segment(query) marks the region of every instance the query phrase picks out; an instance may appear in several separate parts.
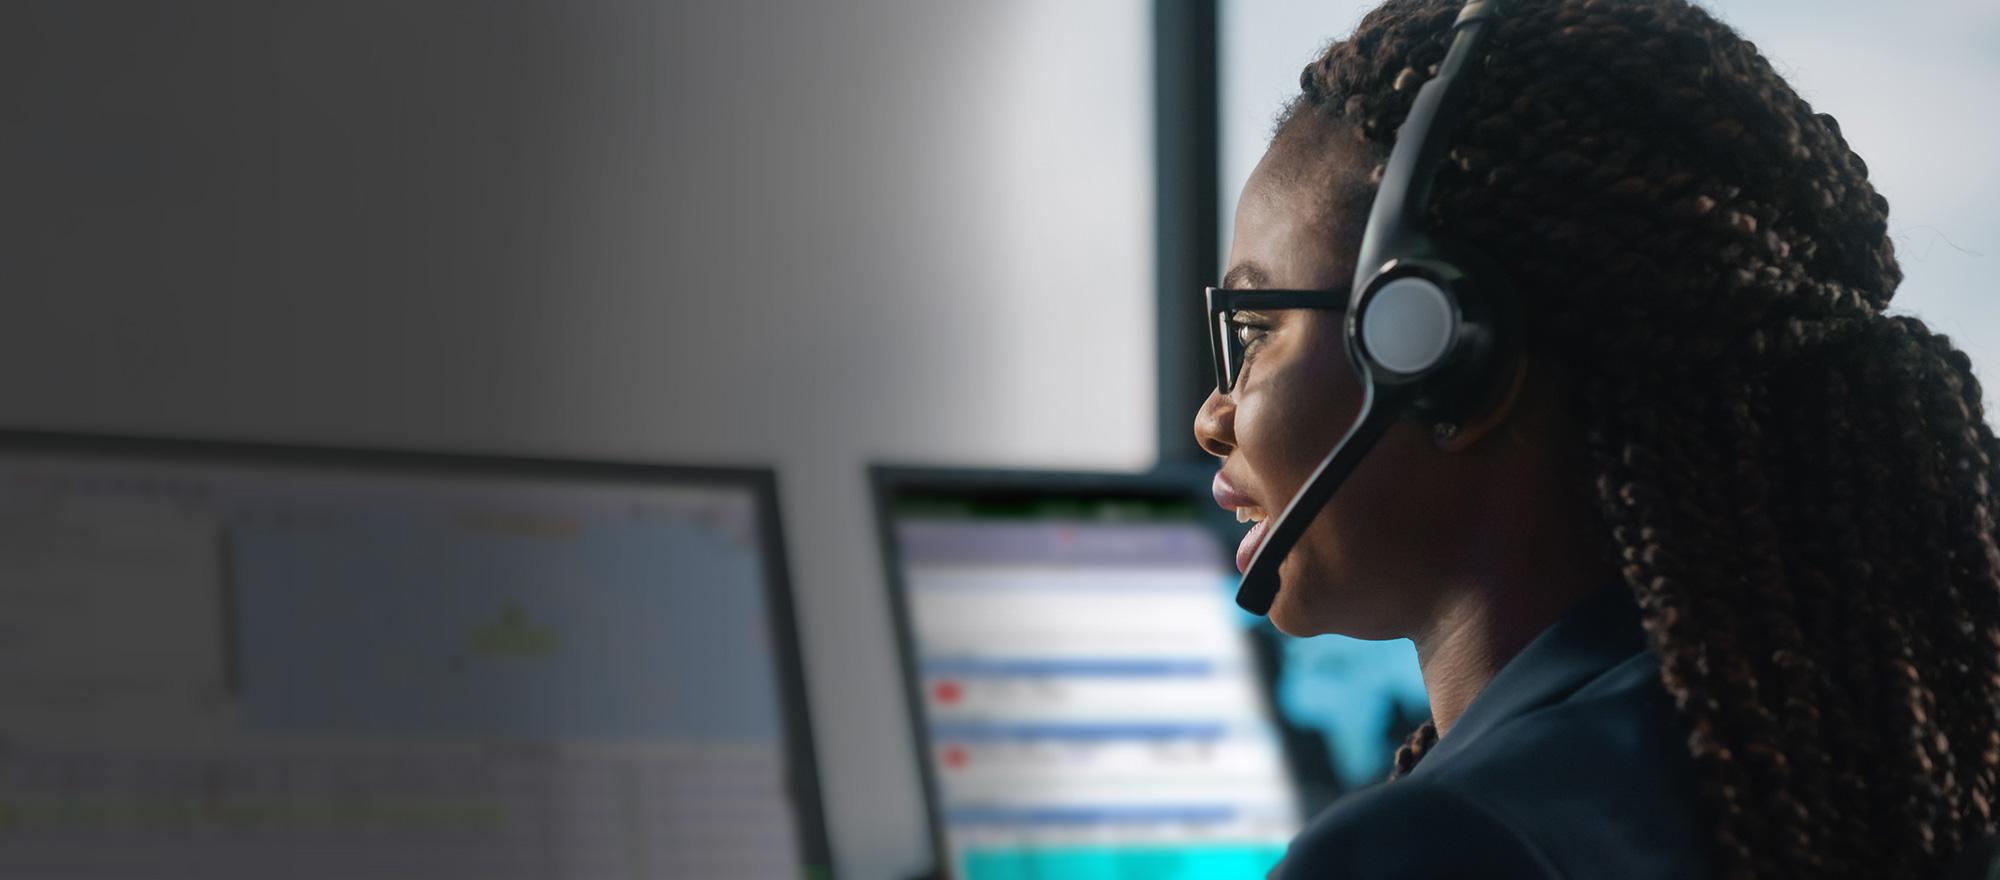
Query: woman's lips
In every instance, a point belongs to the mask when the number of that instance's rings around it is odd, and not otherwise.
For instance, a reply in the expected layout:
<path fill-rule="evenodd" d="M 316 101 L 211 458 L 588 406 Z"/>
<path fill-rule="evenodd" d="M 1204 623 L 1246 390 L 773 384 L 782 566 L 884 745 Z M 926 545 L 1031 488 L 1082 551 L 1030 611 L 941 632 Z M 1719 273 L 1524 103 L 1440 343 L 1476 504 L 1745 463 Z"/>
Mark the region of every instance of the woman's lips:
<path fill-rule="evenodd" d="M 1261 545 L 1270 521 L 1268 518 L 1256 523 L 1242 539 L 1236 551 L 1235 562 L 1237 570 L 1241 573 L 1246 571 L 1257 550 Z"/>
<path fill-rule="evenodd" d="M 1259 515 L 1258 521 L 1243 538 L 1237 550 L 1236 565 L 1239 572 L 1244 571 L 1260 545 L 1267 528 L 1268 520 L 1267 512 L 1252 499 L 1233 485 L 1223 473 L 1219 471 L 1212 482 L 1212 493 L 1217 504 L 1225 509 L 1233 512 L 1248 509 Z"/>

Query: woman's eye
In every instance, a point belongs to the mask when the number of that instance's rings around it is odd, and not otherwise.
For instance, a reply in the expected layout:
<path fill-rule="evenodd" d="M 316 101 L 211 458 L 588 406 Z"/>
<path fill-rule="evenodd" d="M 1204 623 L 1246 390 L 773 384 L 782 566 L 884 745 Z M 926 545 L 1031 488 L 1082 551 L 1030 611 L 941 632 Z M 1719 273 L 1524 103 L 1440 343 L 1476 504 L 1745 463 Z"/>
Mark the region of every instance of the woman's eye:
<path fill-rule="evenodd" d="M 1246 358 L 1255 343 L 1265 338 L 1268 333 L 1269 328 L 1260 324 L 1242 323 L 1236 323 L 1235 332 L 1237 344 L 1244 350 Z"/>

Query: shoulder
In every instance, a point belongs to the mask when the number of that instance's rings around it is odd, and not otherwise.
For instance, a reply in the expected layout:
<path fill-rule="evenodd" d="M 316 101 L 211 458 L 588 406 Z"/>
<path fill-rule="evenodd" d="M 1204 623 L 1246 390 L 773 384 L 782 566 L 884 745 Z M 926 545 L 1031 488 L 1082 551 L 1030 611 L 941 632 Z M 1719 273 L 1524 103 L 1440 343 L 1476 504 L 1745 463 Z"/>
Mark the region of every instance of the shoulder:
<path fill-rule="evenodd" d="M 1690 779 L 1692 764 L 1686 754 L 1672 702 L 1657 680 L 1657 663 L 1648 654 L 1618 665 L 1564 700 L 1514 717 L 1449 751 L 1439 746 L 1415 773 L 1476 794 L 1492 794 L 1496 807 L 1520 820 L 1573 810 L 1597 813 L 1621 803 L 1642 806 L 1655 813 L 1677 806 L 1692 809 L 1695 791 Z"/>
<path fill-rule="evenodd" d="M 1487 806 L 1444 784 L 1410 778 L 1349 794 L 1324 813 L 1293 841 L 1280 865 L 1272 873 L 1273 880 L 1303 880 L 1334 877 L 1359 879 L 1420 877 L 1547 878 L 1560 876 L 1532 843 Z"/>
<path fill-rule="evenodd" d="M 1566 877 L 1693 877 L 1705 875 L 1708 842 L 1700 822 L 1694 767 L 1685 749 L 1671 700 L 1658 683 L 1656 662 L 1648 655 L 1621 664 L 1562 701 L 1515 717 L 1432 765 L 1420 764 L 1416 776 L 1474 798 L 1543 853 Z"/>
<path fill-rule="evenodd" d="M 1671 701 L 1657 682 L 1657 665 L 1647 655 L 1618 664 L 1559 701 L 1529 710 L 1448 749 L 1442 741 L 1408 778 L 1344 796 L 1295 840 L 1273 877 L 1282 880 L 1313 878 L 1493 877 L 1502 878 L 1688 878 L 1708 875 L 1707 840 L 1699 821 L 1693 768 L 1683 749 Z"/>

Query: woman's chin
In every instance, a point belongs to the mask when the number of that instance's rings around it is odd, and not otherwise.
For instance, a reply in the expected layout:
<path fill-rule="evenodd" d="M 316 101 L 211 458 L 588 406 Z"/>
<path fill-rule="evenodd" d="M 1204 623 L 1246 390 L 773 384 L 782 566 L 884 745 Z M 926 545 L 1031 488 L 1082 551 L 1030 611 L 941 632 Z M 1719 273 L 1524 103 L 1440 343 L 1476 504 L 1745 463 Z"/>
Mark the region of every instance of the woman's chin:
<path fill-rule="evenodd" d="M 1318 593 L 1324 583 L 1313 579 L 1310 571 L 1301 571 L 1296 558 L 1287 560 L 1280 570 L 1280 586 L 1267 617 L 1280 632 L 1295 637 L 1309 637 L 1329 632 Z"/>
<path fill-rule="evenodd" d="M 1280 632 L 1300 638 L 1334 634 L 1369 640 L 1398 638 L 1407 636 L 1396 624 L 1404 615 L 1399 615 L 1394 595 L 1333 586 L 1336 581 L 1323 577 L 1316 577 L 1309 571 L 1293 573 L 1288 565 L 1281 573 L 1281 586 L 1267 617 Z"/>

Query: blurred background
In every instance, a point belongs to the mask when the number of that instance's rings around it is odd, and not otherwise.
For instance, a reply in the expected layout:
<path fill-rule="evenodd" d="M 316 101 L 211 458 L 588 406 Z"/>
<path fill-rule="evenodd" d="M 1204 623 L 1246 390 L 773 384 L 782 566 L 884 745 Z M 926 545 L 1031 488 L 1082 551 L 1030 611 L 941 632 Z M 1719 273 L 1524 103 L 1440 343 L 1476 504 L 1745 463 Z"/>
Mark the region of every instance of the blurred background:
<path fill-rule="evenodd" d="M 1285 0 L 850 2 L 75 2 L 7 0 L 0 20 L 0 429 L 771 469 L 832 863 L 843 878 L 909 878 L 931 867 L 923 746 L 915 732 L 869 464 L 1129 473 L 1198 460 L 1188 424 L 1209 383 L 1199 287 L 1216 281 L 1235 200 L 1305 62 L 1358 21 L 1368 3 Z M 1981 368 L 2000 358 L 2000 321 L 1986 300 L 2000 240 L 2000 131 L 1990 94 L 2000 82 L 2000 7 L 1973 0 L 1898 3 L 1718 0 L 1705 5 L 1751 38 L 1816 109 L 1834 114 L 1886 197 L 1905 278 L 1898 304 L 1948 331 Z M 28 663 L 21 638 L 0 637 L 0 657 Z M 0 620 L 16 637 L 36 622 Z"/>

